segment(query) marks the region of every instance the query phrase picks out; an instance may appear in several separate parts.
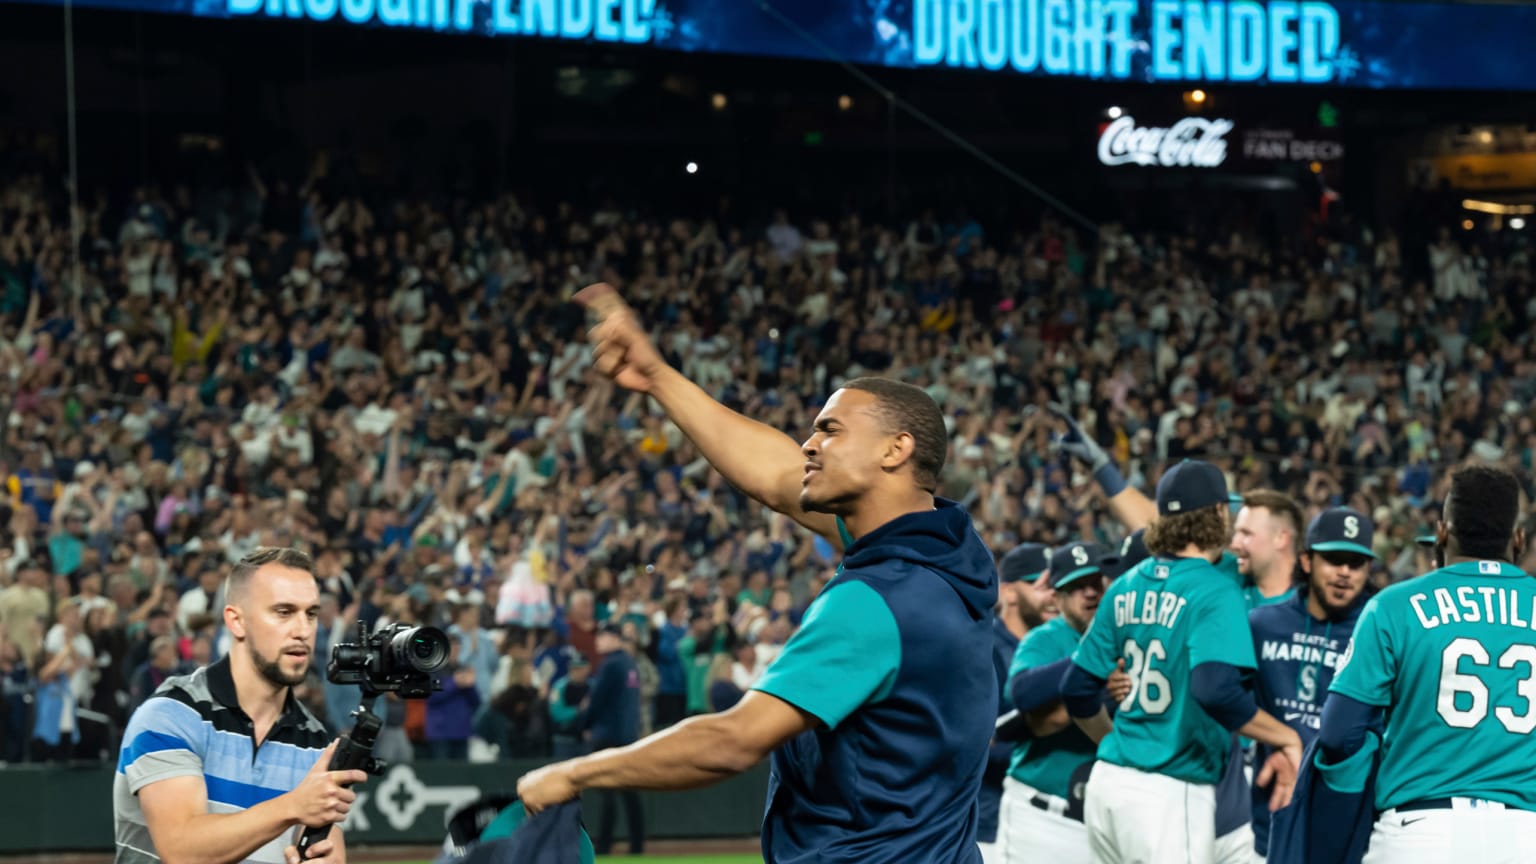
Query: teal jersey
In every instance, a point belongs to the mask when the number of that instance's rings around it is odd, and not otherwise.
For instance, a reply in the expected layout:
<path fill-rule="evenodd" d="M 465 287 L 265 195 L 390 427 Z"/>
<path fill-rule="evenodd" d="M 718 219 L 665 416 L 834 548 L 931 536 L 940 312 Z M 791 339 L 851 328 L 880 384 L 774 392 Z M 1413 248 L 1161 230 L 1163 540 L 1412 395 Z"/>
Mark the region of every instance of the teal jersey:
<path fill-rule="evenodd" d="M 1255 584 L 1251 582 L 1239 572 L 1237 556 L 1230 552 L 1225 552 L 1215 566 L 1220 571 L 1229 576 L 1240 589 L 1248 611 L 1258 608 L 1283 602 L 1291 598 L 1295 591 L 1294 587 L 1274 597 L 1266 597 Z"/>
<path fill-rule="evenodd" d="M 1382 757 L 1376 788 L 1376 808 L 1387 809 L 1418 800 L 1461 796 L 1487 799 L 1528 810 L 1536 810 L 1536 683 L 1536 581 L 1513 565 L 1488 560 L 1455 564 L 1385 589 L 1366 603 L 1329 691 L 1387 710 Z"/>
<path fill-rule="evenodd" d="M 1256 666 L 1244 599 L 1236 584 L 1205 559 L 1148 559 L 1111 584 L 1072 661 L 1097 678 L 1107 678 L 1122 657 L 1133 682 L 1132 692 L 1121 702 L 1112 732 L 1101 742 L 1097 756 L 1107 762 L 1198 784 L 1216 784 L 1223 772 L 1230 749 L 1230 733 L 1200 707 L 1190 690 L 1191 670 L 1204 663 L 1219 662 L 1250 670 Z"/>
<path fill-rule="evenodd" d="M 848 530 L 841 516 L 835 517 L 838 534 L 843 546 L 843 551 L 846 555 L 847 550 L 852 547 L 855 541 Z M 834 576 L 841 576 L 844 568 L 844 563 L 840 561 L 838 564 Z"/>
<path fill-rule="evenodd" d="M 1073 723 L 1064 730 L 1042 738 L 1028 738 L 1014 747 L 1009 768 L 1009 776 L 1040 791 L 1063 798 L 1069 798 L 1070 780 L 1074 771 L 1093 759 L 1097 748 L 1090 738 Z M 1010 680 L 1020 672 L 1047 665 L 1072 656 L 1083 637 L 1062 617 L 1058 616 L 1040 627 L 1030 631 L 1016 649 L 1008 674 Z"/>
<path fill-rule="evenodd" d="M 894 615 L 879 594 L 865 583 L 849 581 L 825 589 L 811 604 L 799 629 L 752 689 L 769 693 L 819 718 L 830 729 L 835 729 L 862 705 L 883 700 L 893 687 L 902 657 L 901 637 Z"/>

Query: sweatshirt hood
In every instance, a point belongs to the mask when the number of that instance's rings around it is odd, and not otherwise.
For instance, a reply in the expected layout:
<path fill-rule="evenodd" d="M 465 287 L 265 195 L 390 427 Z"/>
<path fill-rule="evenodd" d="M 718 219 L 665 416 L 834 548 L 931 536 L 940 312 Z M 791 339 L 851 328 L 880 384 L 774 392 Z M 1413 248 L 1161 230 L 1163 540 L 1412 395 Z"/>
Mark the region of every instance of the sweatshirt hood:
<path fill-rule="evenodd" d="M 990 616 L 998 598 L 997 570 L 993 556 L 975 530 L 968 512 L 955 502 L 935 497 L 935 509 L 903 515 L 860 538 L 846 550 L 844 565 L 850 569 L 867 567 L 891 561 L 907 561 L 936 573 L 961 597 L 974 620 Z"/>

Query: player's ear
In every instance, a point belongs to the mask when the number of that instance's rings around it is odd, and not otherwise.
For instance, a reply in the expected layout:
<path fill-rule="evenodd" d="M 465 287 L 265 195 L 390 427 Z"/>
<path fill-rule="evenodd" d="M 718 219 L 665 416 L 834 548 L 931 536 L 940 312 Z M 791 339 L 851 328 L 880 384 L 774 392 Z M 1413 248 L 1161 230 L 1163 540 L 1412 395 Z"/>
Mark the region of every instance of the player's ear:
<path fill-rule="evenodd" d="M 1437 521 L 1436 530 L 1436 547 L 1440 549 L 1446 548 L 1449 537 L 1449 523 L 1443 518 Z"/>
<path fill-rule="evenodd" d="M 887 447 L 882 460 L 882 466 L 888 469 L 893 469 L 910 460 L 915 456 L 916 443 L 915 438 L 910 432 L 900 432 L 888 439 Z"/>
<path fill-rule="evenodd" d="M 1312 557 L 1313 553 L 1309 551 L 1304 551 L 1298 558 L 1299 563 L 1304 574 L 1310 577 L 1313 571 L 1313 564 Z"/>
<path fill-rule="evenodd" d="M 223 615 L 226 628 L 235 639 L 245 639 L 246 633 L 243 618 L 243 613 L 239 607 L 232 605 L 225 605 Z"/>
<path fill-rule="evenodd" d="M 1512 554 L 1511 563 L 1518 565 L 1524 557 L 1527 547 L 1527 536 L 1524 526 L 1517 526 L 1514 531 L 1512 539 Z"/>

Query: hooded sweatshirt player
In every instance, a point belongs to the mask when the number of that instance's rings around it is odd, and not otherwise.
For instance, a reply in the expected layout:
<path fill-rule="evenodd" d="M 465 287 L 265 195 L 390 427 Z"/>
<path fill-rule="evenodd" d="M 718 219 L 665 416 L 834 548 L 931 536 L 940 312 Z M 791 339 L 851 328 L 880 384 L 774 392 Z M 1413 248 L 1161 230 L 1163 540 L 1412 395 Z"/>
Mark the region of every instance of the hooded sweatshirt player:
<path fill-rule="evenodd" d="M 978 795 L 999 696 L 992 658 L 992 609 L 998 596 L 995 562 L 961 506 L 938 499 L 934 510 L 900 516 L 848 546 L 842 570 L 811 604 L 801 628 L 754 689 L 774 695 L 819 718 L 824 725 L 785 744 L 772 757 L 762 850 L 768 863 L 886 861 L 968 864 L 981 861 L 976 841 Z"/>

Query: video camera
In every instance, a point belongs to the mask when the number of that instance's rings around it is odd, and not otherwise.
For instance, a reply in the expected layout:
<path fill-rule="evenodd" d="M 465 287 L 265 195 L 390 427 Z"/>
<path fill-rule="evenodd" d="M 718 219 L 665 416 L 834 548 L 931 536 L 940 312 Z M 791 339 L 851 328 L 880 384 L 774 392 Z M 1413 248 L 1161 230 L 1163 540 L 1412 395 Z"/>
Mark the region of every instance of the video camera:
<path fill-rule="evenodd" d="M 380 694 L 393 692 L 406 699 L 424 699 L 443 686 L 432 674 L 447 665 L 450 655 L 450 645 L 447 634 L 435 627 L 395 624 L 369 634 L 366 623 L 359 621 L 359 640 L 354 643 L 340 643 L 333 647 L 327 669 L 327 678 L 334 684 L 357 684 L 362 690 L 364 699 L 351 715 L 353 726 L 340 740 L 328 766 L 331 771 L 359 769 L 375 776 L 382 774 L 386 766 L 384 762 L 373 757 L 372 752 L 383 722 L 371 709 Z M 329 835 L 330 826 L 305 829 L 297 845 L 301 860 L 310 858 L 310 846 Z"/>
<path fill-rule="evenodd" d="M 334 684 L 358 684 L 368 696 L 394 692 L 407 699 L 425 699 L 442 685 L 431 675 L 447 664 L 450 653 L 448 636 L 436 627 L 395 624 L 369 635 L 361 621 L 359 642 L 338 644 L 333 648 L 327 670 L 327 678 Z"/>

